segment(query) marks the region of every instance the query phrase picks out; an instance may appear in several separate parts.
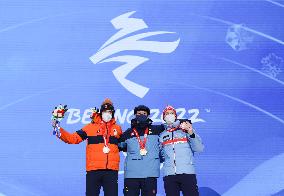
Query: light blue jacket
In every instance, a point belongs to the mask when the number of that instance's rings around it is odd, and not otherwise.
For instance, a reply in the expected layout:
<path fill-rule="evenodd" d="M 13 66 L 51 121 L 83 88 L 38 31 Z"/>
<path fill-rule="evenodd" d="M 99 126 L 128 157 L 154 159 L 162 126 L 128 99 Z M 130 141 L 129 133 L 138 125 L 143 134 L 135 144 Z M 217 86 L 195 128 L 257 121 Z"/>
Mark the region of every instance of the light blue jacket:
<path fill-rule="evenodd" d="M 164 176 L 180 174 L 195 174 L 194 159 L 194 152 L 202 152 L 204 148 L 200 137 L 194 132 L 195 137 L 191 138 L 189 134 L 184 132 L 180 128 L 172 132 L 166 131 L 171 128 L 165 124 L 165 130 L 161 133 L 159 137 L 160 147 L 160 153 L 163 164 L 163 172 Z M 175 127 L 179 126 L 179 121 L 176 121 L 173 126 Z"/>
<path fill-rule="evenodd" d="M 132 129 L 129 129 L 124 132 L 120 139 L 121 143 L 119 145 L 123 148 L 127 148 L 127 155 L 125 159 L 124 166 L 124 178 L 137 178 L 160 177 L 160 169 L 159 146 L 159 135 L 163 130 L 163 126 L 157 125 L 151 125 L 149 129 L 149 134 L 147 138 L 146 146 L 147 152 L 146 156 L 140 155 L 140 148 L 137 139 L 133 133 Z M 142 142 L 144 138 L 144 130 L 138 130 L 140 138 Z"/>

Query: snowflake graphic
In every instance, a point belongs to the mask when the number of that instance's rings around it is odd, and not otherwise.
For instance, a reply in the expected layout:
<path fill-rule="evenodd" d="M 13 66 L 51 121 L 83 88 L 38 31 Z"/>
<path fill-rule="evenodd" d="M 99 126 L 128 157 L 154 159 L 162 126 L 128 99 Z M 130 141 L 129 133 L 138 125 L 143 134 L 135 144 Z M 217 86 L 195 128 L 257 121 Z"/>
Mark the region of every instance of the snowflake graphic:
<path fill-rule="evenodd" d="M 227 44 L 231 46 L 231 48 L 235 50 L 236 51 L 240 51 L 248 49 L 248 45 L 253 42 L 253 36 L 245 29 L 245 25 L 243 24 L 234 24 L 229 27 L 227 31 L 226 37 L 225 39 Z"/>
<path fill-rule="evenodd" d="M 263 66 L 262 65 L 261 71 L 266 74 L 270 76 L 271 77 L 276 78 L 278 74 L 282 72 L 282 70 L 281 69 L 284 63 L 284 62 L 283 58 L 280 57 L 273 53 L 271 53 L 265 57 L 262 58 L 261 62 Z"/>

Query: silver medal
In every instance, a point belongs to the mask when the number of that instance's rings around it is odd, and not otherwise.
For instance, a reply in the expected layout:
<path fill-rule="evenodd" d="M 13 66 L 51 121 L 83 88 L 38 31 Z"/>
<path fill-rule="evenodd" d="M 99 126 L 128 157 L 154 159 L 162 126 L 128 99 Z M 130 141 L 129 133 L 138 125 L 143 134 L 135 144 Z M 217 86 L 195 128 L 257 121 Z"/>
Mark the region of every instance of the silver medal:
<path fill-rule="evenodd" d="M 103 153 L 108 154 L 110 151 L 109 147 L 105 146 L 103 148 Z"/>
<path fill-rule="evenodd" d="M 142 149 L 140 149 L 140 155 L 145 156 L 147 154 L 147 150 L 144 148 Z"/>

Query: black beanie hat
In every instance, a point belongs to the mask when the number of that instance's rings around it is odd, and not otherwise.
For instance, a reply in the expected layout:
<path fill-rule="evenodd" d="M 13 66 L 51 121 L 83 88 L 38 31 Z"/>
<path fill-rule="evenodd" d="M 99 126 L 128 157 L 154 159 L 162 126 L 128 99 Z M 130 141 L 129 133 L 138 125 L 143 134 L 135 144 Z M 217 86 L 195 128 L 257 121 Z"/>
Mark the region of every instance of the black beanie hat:
<path fill-rule="evenodd" d="M 136 115 L 138 111 L 146 111 L 148 116 L 149 114 L 150 116 L 150 110 L 147 106 L 143 105 L 140 105 L 134 108 L 134 114 Z"/>
<path fill-rule="evenodd" d="M 114 118 L 114 112 L 115 112 L 113 104 L 110 99 L 106 98 L 108 99 L 105 99 L 101 106 L 100 110 L 100 114 L 101 113 L 106 110 L 111 110 L 112 111 L 112 115 Z"/>

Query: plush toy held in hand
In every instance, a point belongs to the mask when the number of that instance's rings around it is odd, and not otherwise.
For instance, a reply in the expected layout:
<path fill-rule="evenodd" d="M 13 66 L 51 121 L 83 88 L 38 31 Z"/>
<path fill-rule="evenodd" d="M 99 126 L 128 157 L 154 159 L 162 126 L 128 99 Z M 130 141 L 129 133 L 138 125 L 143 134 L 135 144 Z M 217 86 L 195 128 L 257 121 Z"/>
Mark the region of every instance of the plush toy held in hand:
<path fill-rule="evenodd" d="M 53 135 L 61 136 L 60 135 L 60 122 L 64 117 L 65 114 L 68 109 L 67 110 L 67 105 L 62 106 L 64 105 L 61 105 L 61 104 L 56 107 L 55 108 L 52 112 L 52 125 L 54 129 L 53 131 Z"/>
<path fill-rule="evenodd" d="M 55 107 L 55 108 L 52 113 L 53 120 L 54 119 L 58 119 L 56 120 L 61 119 L 63 118 L 65 113 L 68 109 L 67 110 L 67 105 L 62 106 L 61 103 L 59 106 Z"/>

